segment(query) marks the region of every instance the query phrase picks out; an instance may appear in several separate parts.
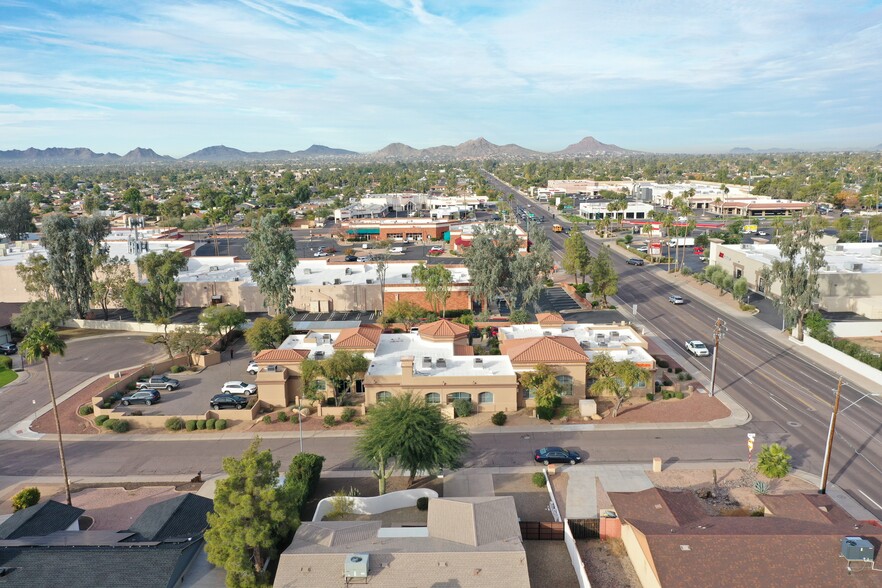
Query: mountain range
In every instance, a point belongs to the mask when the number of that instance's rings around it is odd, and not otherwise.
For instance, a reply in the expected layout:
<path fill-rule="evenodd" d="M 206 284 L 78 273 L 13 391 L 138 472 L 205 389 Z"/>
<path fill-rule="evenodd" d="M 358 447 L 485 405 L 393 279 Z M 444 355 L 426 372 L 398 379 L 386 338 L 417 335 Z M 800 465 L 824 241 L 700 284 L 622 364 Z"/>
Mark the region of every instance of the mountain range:
<path fill-rule="evenodd" d="M 497 145 L 481 137 L 454 146 L 444 145 L 419 149 L 400 143 L 392 143 L 375 152 L 363 153 L 320 145 L 313 145 L 306 149 L 297 151 L 278 150 L 263 152 L 248 152 L 222 145 L 206 147 L 178 159 L 157 153 L 151 149 L 138 147 L 122 156 L 114 153 L 97 153 L 87 148 L 58 148 L 16 150 L 0 151 L 0 163 L 57 164 L 118 164 L 167 163 L 176 161 L 212 163 L 333 159 L 408 160 L 428 159 L 433 160 L 460 160 L 493 158 L 508 159 L 525 159 L 552 156 L 605 156 L 638 153 L 588 137 L 559 151 L 548 153 L 531 150 L 515 144 Z"/>

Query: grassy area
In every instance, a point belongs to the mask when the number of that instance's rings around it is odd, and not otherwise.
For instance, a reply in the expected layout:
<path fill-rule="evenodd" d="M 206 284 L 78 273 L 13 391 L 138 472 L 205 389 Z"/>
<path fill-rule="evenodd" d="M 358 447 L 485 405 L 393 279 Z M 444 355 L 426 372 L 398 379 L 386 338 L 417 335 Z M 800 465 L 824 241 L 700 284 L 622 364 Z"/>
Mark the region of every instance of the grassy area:
<path fill-rule="evenodd" d="M 18 374 L 12 370 L 6 369 L 2 369 L 0 372 L 0 388 L 12 382 L 18 378 Z"/>

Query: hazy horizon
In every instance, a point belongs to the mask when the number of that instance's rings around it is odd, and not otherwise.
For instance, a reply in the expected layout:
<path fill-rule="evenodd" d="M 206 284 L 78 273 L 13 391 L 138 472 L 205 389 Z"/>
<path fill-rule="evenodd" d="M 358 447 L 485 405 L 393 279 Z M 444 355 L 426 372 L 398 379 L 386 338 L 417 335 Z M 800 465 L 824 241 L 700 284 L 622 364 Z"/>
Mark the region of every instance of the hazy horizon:
<path fill-rule="evenodd" d="M 369 153 L 397 141 L 417 148 L 458 144 L 481 136 L 498 145 L 511 143 L 542 152 L 557 151 L 587 136 L 628 149 L 662 153 L 725 153 L 734 147 L 785 148 L 813 151 L 873 148 L 882 142 L 882 77 L 872 73 L 882 70 L 882 4 L 878 0 L 833 2 L 697 2 L 659 3 L 582 1 L 441 2 L 421 0 L 311 2 L 307 0 L 250 0 L 188 3 L 0 0 L 3 13 L 0 41 L 4 83 L 0 90 L 0 150 L 75 146 L 122 154 L 138 146 L 177 158 L 209 146 L 224 145 L 245 151 L 300 150 L 315 144 Z"/>

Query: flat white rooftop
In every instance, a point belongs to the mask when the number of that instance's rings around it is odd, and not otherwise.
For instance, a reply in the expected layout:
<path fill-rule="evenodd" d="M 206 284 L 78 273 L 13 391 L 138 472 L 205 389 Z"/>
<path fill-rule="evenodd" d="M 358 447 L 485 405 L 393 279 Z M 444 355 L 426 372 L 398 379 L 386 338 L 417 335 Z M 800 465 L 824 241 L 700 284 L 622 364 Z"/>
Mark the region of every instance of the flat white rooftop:
<path fill-rule="evenodd" d="M 832 274 L 882 273 L 882 243 L 843 243 L 827 246 L 824 252 L 826 268 L 820 272 Z M 749 258 L 760 262 L 766 265 L 770 265 L 781 258 L 777 245 L 772 244 L 753 244 L 748 246 L 740 245 L 719 245 L 720 248 L 736 251 Z M 855 264 L 860 264 L 860 269 L 855 269 Z"/>
<path fill-rule="evenodd" d="M 436 342 L 421 339 L 417 334 L 404 333 L 381 335 L 379 344 L 367 374 L 378 376 L 401 375 L 401 357 L 414 357 L 414 376 L 446 377 L 467 376 L 508 376 L 516 374 L 507 356 L 455 356 L 452 342 Z"/>
<path fill-rule="evenodd" d="M 25 260 L 28 256 L 36 254 L 47 255 L 46 249 L 38 242 L 24 242 L 19 245 L 6 243 L 5 255 L 0 255 L 0 265 L 15 265 Z M 174 251 L 194 245 L 193 241 L 173 239 L 171 240 L 145 240 L 147 249 L 141 252 L 140 256 L 152 252 Z M 108 248 L 110 257 L 119 256 L 128 259 L 130 263 L 135 263 L 138 256 L 129 251 L 129 244 L 127 240 L 108 240 L 103 243 Z"/>

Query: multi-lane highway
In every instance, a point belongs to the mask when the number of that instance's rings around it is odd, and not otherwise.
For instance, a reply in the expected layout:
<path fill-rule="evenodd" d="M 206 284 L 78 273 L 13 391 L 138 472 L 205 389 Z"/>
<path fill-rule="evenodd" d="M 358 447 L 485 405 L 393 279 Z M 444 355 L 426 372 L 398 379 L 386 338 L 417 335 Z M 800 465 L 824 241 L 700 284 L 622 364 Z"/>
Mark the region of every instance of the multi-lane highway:
<path fill-rule="evenodd" d="M 636 304 L 638 313 L 634 320 L 643 325 L 670 347 L 681 350 L 686 339 L 700 339 L 711 343 L 714 320 L 721 317 L 726 320 L 728 329 L 722 343 L 717 370 L 717 388 L 725 390 L 753 415 L 752 421 L 742 429 L 741 440 L 748 431 L 757 433 L 757 443 L 780 442 L 793 454 L 795 467 L 820 475 L 831 410 L 838 378 L 834 364 L 821 365 L 808 360 L 793 349 L 793 345 L 767 325 L 752 317 L 731 317 L 702 299 L 690 298 L 688 304 L 673 306 L 667 300 L 669 294 L 680 293 L 665 276 L 664 266 L 628 266 L 623 255 L 613 255 L 619 275 L 618 299 L 627 310 Z M 846 490 L 877 517 L 882 516 L 882 440 L 879 436 L 882 425 L 882 396 L 879 389 L 867 390 L 846 381 L 843 390 L 829 479 Z M 494 187 L 512 195 L 521 207 L 534 202 L 494 177 L 487 175 Z M 690 359 L 694 371 L 710 375 L 711 357 Z M 556 252 L 562 252 L 565 236 L 551 232 L 547 222 L 545 226 Z M 600 243 L 589 239 L 589 247 L 595 254 Z M 722 440 L 712 443 L 724 451 Z"/>

